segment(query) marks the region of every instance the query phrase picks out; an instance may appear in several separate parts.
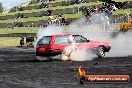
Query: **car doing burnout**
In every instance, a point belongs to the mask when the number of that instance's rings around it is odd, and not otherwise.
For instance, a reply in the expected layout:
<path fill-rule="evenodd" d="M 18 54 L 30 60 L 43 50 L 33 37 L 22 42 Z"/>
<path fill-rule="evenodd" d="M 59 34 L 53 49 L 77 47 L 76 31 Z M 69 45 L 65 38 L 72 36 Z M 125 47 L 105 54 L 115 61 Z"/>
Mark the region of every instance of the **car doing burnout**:
<path fill-rule="evenodd" d="M 47 36 L 43 36 L 37 43 L 36 52 L 36 56 L 54 56 L 62 54 L 63 49 L 68 46 L 71 46 L 73 43 L 74 41 L 74 46 L 77 48 L 92 49 L 94 50 L 96 55 L 100 58 L 104 57 L 105 56 L 105 52 L 109 52 L 109 51 L 111 48 L 110 44 L 106 42 L 102 42 L 90 40 L 86 38 L 81 35 L 65 34 L 53 34 L 55 35 Z"/>

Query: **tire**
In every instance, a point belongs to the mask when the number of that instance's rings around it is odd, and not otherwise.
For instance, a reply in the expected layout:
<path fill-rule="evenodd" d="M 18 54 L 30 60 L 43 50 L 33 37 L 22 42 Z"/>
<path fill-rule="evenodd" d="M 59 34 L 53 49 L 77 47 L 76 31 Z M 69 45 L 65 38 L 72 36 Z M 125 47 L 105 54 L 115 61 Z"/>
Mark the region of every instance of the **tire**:
<path fill-rule="evenodd" d="M 97 50 L 97 54 L 98 58 L 104 58 L 105 56 L 105 51 L 103 46 L 99 46 Z"/>

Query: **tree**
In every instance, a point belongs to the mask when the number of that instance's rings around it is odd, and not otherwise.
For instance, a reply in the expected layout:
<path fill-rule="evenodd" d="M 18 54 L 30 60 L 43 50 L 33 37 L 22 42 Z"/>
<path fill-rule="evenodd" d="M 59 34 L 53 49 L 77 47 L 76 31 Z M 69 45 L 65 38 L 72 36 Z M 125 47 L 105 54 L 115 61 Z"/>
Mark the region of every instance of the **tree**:
<path fill-rule="evenodd" d="M 0 4 L 0 13 L 4 12 L 3 11 L 3 7 L 1 2 Z"/>

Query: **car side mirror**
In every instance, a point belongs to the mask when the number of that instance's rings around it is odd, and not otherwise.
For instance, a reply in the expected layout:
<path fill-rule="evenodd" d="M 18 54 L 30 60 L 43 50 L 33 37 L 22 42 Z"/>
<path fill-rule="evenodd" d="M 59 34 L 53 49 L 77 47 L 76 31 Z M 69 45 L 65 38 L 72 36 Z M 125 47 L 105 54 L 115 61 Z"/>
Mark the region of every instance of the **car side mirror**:
<path fill-rule="evenodd" d="M 90 40 L 87 40 L 87 42 L 90 42 Z"/>

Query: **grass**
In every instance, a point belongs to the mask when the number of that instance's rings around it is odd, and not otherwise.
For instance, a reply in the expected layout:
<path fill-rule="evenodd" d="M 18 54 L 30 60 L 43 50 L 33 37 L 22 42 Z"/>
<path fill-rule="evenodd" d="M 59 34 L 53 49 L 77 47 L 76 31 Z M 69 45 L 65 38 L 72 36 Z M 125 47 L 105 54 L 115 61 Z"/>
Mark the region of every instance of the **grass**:
<path fill-rule="evenodd" d="M 34 21 L 45 20 L 49 17 L 48 16 L 45 16 L 41 17 L 33 17 L 25 18 L 13 19 L 1 20 L 0 19 L 0 23 L 6 23 L 19 22 L 23 22 Z"/>
<path fill-rule="evenodd" d="M 37 27 L 18 27 L 20 28 L 16 28 L 14 29 L 8 28 L 0 29 L 0 34 L 4 34 L 13 33 L 36 33 L 39 28 Z"/>
<path fill-rule="evenodd" d="M 21 37 L 0 37 L 0 47 L 16 47 L 20 46 L 20 41 Z M 26 40 L 25 36 L 24 39 L 24 47 L 27 47 Z"/>
<path fill-rule="evenodd" d="M 114 0 L 112 1 L 121 2 L 132 1 L 132 0 Z"/>
<path fill-rule="evenodd" d="M 38 21 L 47 20 L 49 16 L 43 16 L 41 17 L 36 17 L 22 18 L 17 19 L 11 20 L 13 19 L 4 20 L 0 20 L 0 23 L 5 23 L 18 22 L 27 22 L 32 21 L 33 22 Z M 70 18 L 78 18 L 82 15 L 81 11 L 80 13 L 68 14 L 64 14 L 63 17 Z M 55 17 L 57 15 L 52 15 Z"/>
<path fill-rule="evenodd" d="M 19 27 L 14 29 L 8 28 L 0 28 L 0 34 L 4 34 L 15 33 L 37 33 L 37 31 L 41 28 L 39 27 Z M 60 26 L 65 30 L 68 29 L 69 26 L 65 25 L 64 26 Z"/>
<path fill-rule="evenodd" d="M 113 14 L 116 15 L 128 14 L 132 13 L 132 9 L 128 8 L 130 9 L 122 9 L 115 11 L 113 11 Z"/>
<path fill-rule="evenodd" d="M 78 17 L 82 16 L 82 12 L 78 12 L 80 13 L 70 14 L 64 14 L 63 16 L 67 18 L 80 18 Z"/>
<path fill-rule="evenodd" d="M 48 16 L 45 16 L 41 17 L 36 17 L 22 18 L 14 20 L 10 19 L 6 20 L 0 20 L 0 23 L 4 23 L 17 22 L 27 22 L 31 21 L 35 22 L 36 21 L 47 20 L 48 18 Z M 120 9 L 116 11 L 113 11 L 113 15 L 117 15 L 128 14 L 132 12 L 132 9 Z M 67 18 L 78 18 L 82 15 L 81 11 L 80 13 L 68 14 L 64 14 L 63 16 Z M 53 15 L 54 17 L 57 15 Z"/>
<path fill-rule="evenodd" d="M 21 45 L 20 44 L 19 42 L 21 38 L 19 37 L 0 37 L 0 47 L 13 47 Z"/>
<path fill-rule="evenodd" d="M 65 1 L 66 0 L 54 0 L 56 1 L 46 2 L 42 2 L 35 4 L 31 4 L 25 7 L 27 7 L 39 5 L 43 4 L 42 3 L 46 4 L 50 4 L 53 3 Z"/>
<path fill-rule="evenodd" d="M 98 2 L 100 1 L 96 2 L 91 2 L 87 3 L 77 4 L 66 6 L 60 6 L 52 7 L 52 10 L 60 9 L 64 9 L 78 7 L 85 6 L 89 6 L 102 4 L 102 2 Z M 48 9 L 46 8 L 42 8 L 44 9 L 34 9 L 30 10 L 20 11 L 19 13 L 30 13 L 36 12 L 45 11 Z M 13 13 L 9 13 L 0 15 L 1 16 L 12 15 L 19 14 L 17 13 L 19 12 L 11 12 Z"/>
<path fill-rule="evenodd" d="M 11 29 L 11 28 L 4 28 L 4 29 L 0 29 L 0 34 L 9 34 L 9 33 L 37 33 L 38 30 L 40 29 L 40 27 L 19 27 L 14 29 Z M 71 29 L 71 26 L 68 25 L 64 25 L 60 27 L 63 29 L 63 32 L 68 32 L 67 30 Z M 88 25 L 88 27 L 87 28 L 96 27 L 99 26 L 99 27 L 103 27 L 97 24 Z M 116 25 L 116 27 L 119 27 L 119 25 L 120 23 L 117 23 L 117 24 L 111 24 L 111 26 L 110 27 L 115 27 L 115 25 Z M 80 29 L 84 26 L 78 25 L 78 28 L 75 28 L 78 29 L 79 28 Z M 97 31 L 98 29 L 96 30 Z M 114 26 L 113 25 L 114 25 Z M 80 28 L 81 27 L 81 28 Z M 81 31 L 81 30 L 80 30 Z M 94 31 L 95 31 L 95 30 Z M 100 31 L 100 30 L 99 31 Z"/>

